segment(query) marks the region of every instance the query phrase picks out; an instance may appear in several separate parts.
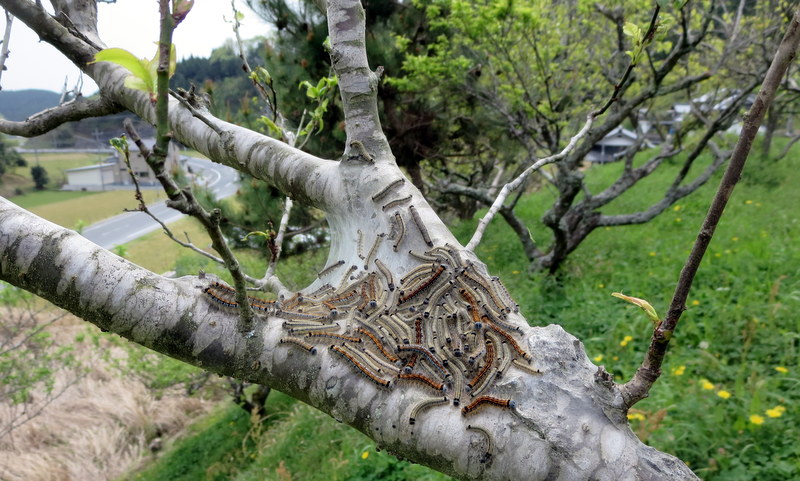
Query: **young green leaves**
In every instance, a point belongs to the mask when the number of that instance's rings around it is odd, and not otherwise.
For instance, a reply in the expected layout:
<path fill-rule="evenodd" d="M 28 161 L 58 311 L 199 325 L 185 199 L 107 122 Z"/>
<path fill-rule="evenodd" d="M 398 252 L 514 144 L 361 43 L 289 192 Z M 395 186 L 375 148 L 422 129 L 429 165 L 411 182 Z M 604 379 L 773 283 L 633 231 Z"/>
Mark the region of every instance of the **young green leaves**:
<path fill-rule="evenodd" d="M 105 61 L 124 67 L 131 73 L 125 80 L 124 85 L 129 88 L 150 93 L 151 102 L 155 102 L 157 77 L 157 71 L 159 59 L 158 50 L 152 59 L 137 58 L 135 55 L 128 51 L 120 48 L 110 48 L 99 51 L 95 56 L 93 63 Z M 169 74 L 170 78 L 174 74 L 176 66 L 176 61 L 175 46 L 171 44 L 169 68 Z"/>

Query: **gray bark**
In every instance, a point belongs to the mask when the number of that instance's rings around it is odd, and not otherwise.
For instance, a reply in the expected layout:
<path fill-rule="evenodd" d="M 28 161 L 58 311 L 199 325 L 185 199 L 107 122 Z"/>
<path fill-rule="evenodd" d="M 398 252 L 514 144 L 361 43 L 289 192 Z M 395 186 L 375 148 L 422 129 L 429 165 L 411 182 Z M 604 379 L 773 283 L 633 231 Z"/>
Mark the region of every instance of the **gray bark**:
<path fill-rule="evenodd" d="M 328 1 L 334 55 L 339 55 L 340 83 L 348 113 L 348 151 L 339 162 L 319 159 L 261 135 L 206 116 L 217 128 L 213 129 L 177 103 L 170 108 L 170 122 L 176 138 L 216 160 L 271 183 L 294 198 L 325 210 L 333 233 L 326 272 L 302 291 L 303 299 L 289 295 L 257 316 L 252 332 L 237 329 L 237 311 L 213 300 L 215 279 L 191 276 L 173 280 L 161 277 L 96 246 L 74 232 L 54 225 L 0 198 L 0 279 L 35 293 L 99 326 L 157 351 L 220 374 L 267 385 L 310 404 L 365 433 L 391 453 L 462 479 L 513 480 L 697 479 L 680 460 L 642 444 L 629 428 L 620 392 L 607 373 L 590 362 L 580 341 L 558 326 L 530 327 L 475 255 L 463 250 L 413 185 L 404 179 L 387 148 L 374 107 L 374 89 L 364 54 L 363 13 L 358 1 Z M 107 98 L 151 121 L 154 116 L 147 95 L 123 88 L 125 71 L 109 63 L 88 64 L 93 47 L 68 31 L 28 1 L 0 0 L 0 4 L 52 42 L 96 80 Z M 384 313 L 398 315 L 414 339 L 432 354 L 420 357 L 416 373 L 444 380 L 442 390 L 402 378 L 402 367 L 383 360 L 358 328 L 381 335 Z M 476 379 L 481 365 L 504 365 L 499 376 L 493 366 L 482 394 L 506 401 L 507 408 L 489 404 L 466 414 L 462 409 L 475 399 L 464 389 L 459 407 L 453 405 L 458 383 Z M 458 369 L 459 357 L 428 328 L 436 320 L 439 337 L 465 321 L 452 342 L 472 343 L 477 365 Z M 312 321 L 322 326 L 341 325 L 338 335 L 360 336 L 361 342 L 302 337 L 299 319 L 324 311 Z M 377 368 L 360 368 L 335 349 L 355 348 L 355 358 L 377 363 Z M 414 425 L 409 418 L 421 400 L 446 396 L 449 402 L 417 411 Z M 387 332 L 382 340 L 390 353 L 401 355 L 403 343 Z M 431 266 L 418 281 L 401 279 L 420 265 Z M 295 337 L 316 347 L 316 355 L 286 339 Z M 428 319 L 424 312 L 432 314 L 422 330 L 415 332 L 414 318 Z M 386 388 L 361 374 L 362 369 L 387 382 Z M 450 361 L 439 373 L 432 358 Z M 438 321 L 447 312 L 454 313 L 450 320 Z M 360 302 L 348 302 L 349 294 Z"/>

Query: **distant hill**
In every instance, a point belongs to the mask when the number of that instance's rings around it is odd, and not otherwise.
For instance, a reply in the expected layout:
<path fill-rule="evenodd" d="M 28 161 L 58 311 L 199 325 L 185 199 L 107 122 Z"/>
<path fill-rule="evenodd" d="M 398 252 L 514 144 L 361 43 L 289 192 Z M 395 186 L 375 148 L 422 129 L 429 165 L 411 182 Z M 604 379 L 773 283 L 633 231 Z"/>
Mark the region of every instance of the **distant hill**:
<path fill-rule="evenodd" d="M 30 90 L 24 90 L 10 91 L 0 90 L 0 114 L 8 120 L 17 121 L 23 120 L 35 113 L 58 104 L 60 95 L 52 91 L 28 89 Z"/>

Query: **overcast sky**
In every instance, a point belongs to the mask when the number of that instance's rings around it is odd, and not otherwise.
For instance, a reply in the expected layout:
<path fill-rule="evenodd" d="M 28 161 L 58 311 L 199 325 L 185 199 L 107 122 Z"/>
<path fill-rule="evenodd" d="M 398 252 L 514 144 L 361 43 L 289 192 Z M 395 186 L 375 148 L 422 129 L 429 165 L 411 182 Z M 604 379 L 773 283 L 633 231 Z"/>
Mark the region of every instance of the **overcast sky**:
<path fill-rule="evenodd" d="M 9 45 L 10 56 L 6 64 L 9 69 L 2 74 L 0 81 L 3 90 L 43 89 L 61 92 L 66 77 L 70 89 L 79 80 L 80 72 L 54 48 L 43 42 L 19 19 L 14 19 L 12 26 L 12 33 Z M 99 3 L 99 35 L 109 47 L 119 47 L 130 51 L 138 57 L 151 58 L 155 52 L 158 35 L 158 5 L 156 0 L 118 0 L 114 4 Z M 234 38 L 232 26 L 224 20 L 232 18 L 230 0 L 196 0 L 193 9 L 174 34 L 174 41 L 179 59 L 190 56 L 208 56 L 214 48 L 220 46 L 229 38 Z M 257 17 L 245 7 L 242 0 L 236 0 L 237 7 L 245 16 L 242 22 L 241 34 L 244 39 L 266 34 L 268 27 Z M 85 75 L 83 93 L 88 95 L 96 91 L 96 85 Z M 0 14 L 0 40 L 5 23 L 4 16 Z"/>

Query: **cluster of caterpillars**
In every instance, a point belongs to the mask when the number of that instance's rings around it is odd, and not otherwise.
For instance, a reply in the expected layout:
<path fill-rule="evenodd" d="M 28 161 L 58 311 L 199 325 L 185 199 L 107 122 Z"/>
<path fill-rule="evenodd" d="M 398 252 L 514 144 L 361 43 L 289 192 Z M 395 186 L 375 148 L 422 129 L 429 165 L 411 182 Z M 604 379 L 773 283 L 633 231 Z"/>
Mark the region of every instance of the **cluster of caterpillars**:
<path fill-rule="evenodd" d="M 457 250 L 451 246 L 433 247 L 416 210 L 411 205 L 408 211 L 430 249 L 422 253 L 408 252 L 421 263 L 399 278 L 394 278 L 390 270 L 375 254 L 385 236 L 394 241 L 393 248 L 396 252 L 407 228 L 400 212 L 391 213 L 392 233 L 378 235 L 368 252 L 363 247 L 363 235 L 359 230 L 358 255 L 364 261 L 363 270 L 357 265 L 350 266 L 335 285 L 326 284 L 316 292 L 296 295 L 279 303 L 250 298 L 254 310 L 283 318 L 286 335 L 279 341 L 291 349 L 300 349 L 314 356 L 324 346 L 351 365 L 354 370 L 381 388 L 392 389 L 398 385 L 415 385 L 432 394 L 412 407 L 408 423 L 415 424 L 422 410 L 452 402 L 466 417 L 486 406 L 515 409 L 515 401 L 497 396 L 493 389 L 497 381 L 513 368 L 538 375 L 529 365 L 532 356 L 518 343 L 519 329 L 509 315 L 520 310 L 497 278 L 489 278 L 470 262 L 463 261 Z M 233 288 L 215 282 L 204 290 L 214 302 L 227 307 L 236 307 Z M 324 280 L 346 264 L 338 260 L 318 274 Z M 486 435 L 489 448 L 483 462 L 491 456 L 491 438 L 485 429 L 469 427 Z M 387 203 L 383 211 L 392 209 L 407 200 L 403 198 Z M 372 200 L 379 201 L 385 193 L 378 193 Z"/>

